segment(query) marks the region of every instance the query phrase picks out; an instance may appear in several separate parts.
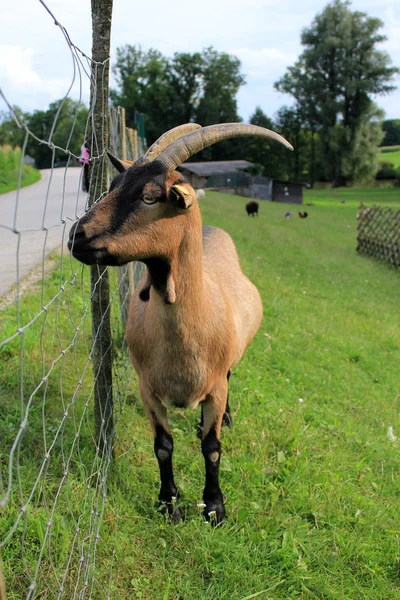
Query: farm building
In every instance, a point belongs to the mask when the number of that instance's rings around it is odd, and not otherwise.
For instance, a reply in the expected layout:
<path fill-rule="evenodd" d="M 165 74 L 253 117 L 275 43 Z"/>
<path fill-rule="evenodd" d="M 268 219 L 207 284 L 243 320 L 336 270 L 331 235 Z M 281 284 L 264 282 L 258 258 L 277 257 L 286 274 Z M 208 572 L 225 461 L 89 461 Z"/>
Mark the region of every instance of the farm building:
<path fill-rule="evenodd" d="M 294 182 L 275 180 L 274 178 L 272 185 L 272 201 L 275 202 L 293 204 L 303 204 L 303 184 Z"/>
<path fill-rule="evenodd" d="M 245 160 L 233 160 L 230 161 L 185 162 L 177 168 L 190 183 L 195 188 L 211 187 L 216 188 L 228 188 L 240 186 L 245 175 L 243 171 L 253 166 L 253 163 Z"/>
<path fill-rule="evenodd" d="M 178 169 L 194 188 L 217 189 L 229 193 L 233 193 L 254 199 L 293 204 L 303 204 L 303 184 L 295 182 L 283 181 L 261 176 L 253 176 L 244 171 L 255 165 L 247 160 L 233 160 L 230 161 L 188 162 L 182 164 Z"/>

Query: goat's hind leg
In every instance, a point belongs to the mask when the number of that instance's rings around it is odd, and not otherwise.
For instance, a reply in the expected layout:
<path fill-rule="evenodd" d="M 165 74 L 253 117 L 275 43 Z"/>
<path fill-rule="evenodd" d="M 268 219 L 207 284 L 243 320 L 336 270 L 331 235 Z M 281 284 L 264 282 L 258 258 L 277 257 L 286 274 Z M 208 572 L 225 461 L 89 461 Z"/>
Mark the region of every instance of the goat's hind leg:
<path fill-rule="evenodd" d="M 213 525 L 217 525 L 225 521 L 226 517 L 222 492 L 219 485 L 219 470 L 221 455 L 221 448 L 220 437 L 222 421 L 226 405 L 227 389 L 227 380 L 221 382 L 214 394 L 207 397 L 203 404 L 203 412 L 204 420 L 202 436 L 202 452 L 204 457 L 206 474 L 205 481 L 205 486 L 203 494 L 204 508 L 204 515 L 207 521 L 210 521 Z"/>
<path fill-rule="evenodd" d="M 160 508 L 162 513 L 169 516 L 173 522 L 179 522 L 181 518 L 178 502 L 178 493 L 173 476 L 172 456 L 173 452 L 173 441 L 170 431 L 167 416 L 167 410 L 155 396 L 148 390 L 141 388 L 141 396 L 153 430 L 154 438 L 154 450 L 159 466 L 161 486 L 158 499 Z"/>
<path fill-rule="evenodd" d="M 227 380 L 228 384 L 227 393 L 226 405 L 225 410 L 222 421 L 222 426 L 226 426 L 229 428 L 231 428 L 233 424 L 233 420 L 231 414 L 229 403 L 229 379 L 231 374 L 230 370 L 227 375 Z M 196 428 L 197 436 L 200 439 L 202 439 L 202 435 L 204 424 L 203 404 L 201 404 L 201 416 Z"/>

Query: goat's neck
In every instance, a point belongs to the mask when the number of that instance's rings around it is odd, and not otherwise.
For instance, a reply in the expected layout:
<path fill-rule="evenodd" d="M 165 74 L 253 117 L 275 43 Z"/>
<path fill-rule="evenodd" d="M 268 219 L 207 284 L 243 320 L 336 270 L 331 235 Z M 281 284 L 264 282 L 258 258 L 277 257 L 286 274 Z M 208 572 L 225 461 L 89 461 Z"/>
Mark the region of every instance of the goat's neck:
<path fill-rule="evenodd" d="M 200 212 L 196 206 L 197 215 L 193 215 L 191 226 L 184 230 L 179 244 L 171 250 L 165 261 L 163 266 L 158 262 L 156 270 L 151 261 L 147 261 L 153 283 L 149 301 L 152 306 L 152 312 L 156 311 L 161 317 L 169 321 L 174 319 L 183 320 L 186 324 L 196 313 L 196 321 L 204 308 L 204 295 L 202 235 L 202 226 Z M 158 275 L 161 279 L 157 281 Z"/>

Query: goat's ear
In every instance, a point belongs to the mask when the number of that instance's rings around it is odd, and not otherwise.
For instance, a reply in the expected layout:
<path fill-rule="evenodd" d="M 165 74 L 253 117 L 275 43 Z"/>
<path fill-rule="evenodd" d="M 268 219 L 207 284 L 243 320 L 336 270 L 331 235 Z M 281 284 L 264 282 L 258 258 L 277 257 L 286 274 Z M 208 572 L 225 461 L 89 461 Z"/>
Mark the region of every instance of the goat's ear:
<path fill-rule="evenodd" d="M 108 157 L 113 166 L 114 166 L 119 173 L 121 173 L 127 170 L 133 163 L 132 161 L 128 161 L 126 160 L 124 161 L 120 160 L 111 154 L 111 153 L 107 152 Z"/>
<path fill-rule="evenodd" d="M 191 205 L 193 200 L 192 195 L 190 188 L 184 185 L 178 184 L 171 186 L 169 193 L 171 201 L 179 208 L 184 209 L 188 209 Z"/>

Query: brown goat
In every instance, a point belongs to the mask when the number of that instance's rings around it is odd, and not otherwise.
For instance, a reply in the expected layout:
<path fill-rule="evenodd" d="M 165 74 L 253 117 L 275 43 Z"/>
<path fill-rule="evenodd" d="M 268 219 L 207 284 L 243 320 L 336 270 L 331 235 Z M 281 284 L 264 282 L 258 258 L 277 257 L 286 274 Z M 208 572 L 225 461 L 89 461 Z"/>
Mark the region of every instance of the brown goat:
<path fill-rule="evenodd" d="M 223 420 L 229 422 L 228 381 L 231 370 L 239 361 L 260 326 L 263 309 L 258 291 L 242 272 L 235 247 L 230 236 L 221 229 L 203 226 L 195 191 L 174 169 L 191 155 L 220 140 L 245 135 L 256 135 L 277 140 L 291 148 L 290 144 L 276 134 L 260 127 L 237 124 L 224 124 L 204 128 L 191 124 L 164 134 L 138 162 L 129 167 L 110 155 L 111 161 L 120 173 L 112 182 L 109 194 L 90 209 L 71 229 L 69 246 L 74 256 L 87 264 L 121 265 L 133 260 L 143 261 L 148 269 L 135 290 L 130 305 L 126 333 L 131 361 L 138 374 L 140 394 L 154 433 L 154 449 L 159 464 L 161 484 L 159 499 L 165 513 L 177 522 L 180 518 L 172 467 L 173 442 L 168 424 L 167 409 L 172 406 L 196 408 L 200 403 L 202 408 L 202 450 L 205 461 L 206 478 L 203 496 L 205 517 L 216 525 L 226 519 L 223 498 L 219 483 L 219 469 L 221 452 L 220 433 Z"/>

